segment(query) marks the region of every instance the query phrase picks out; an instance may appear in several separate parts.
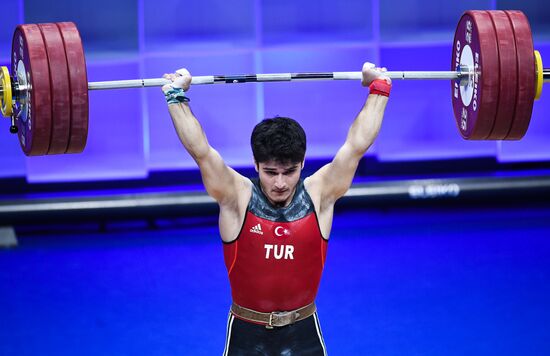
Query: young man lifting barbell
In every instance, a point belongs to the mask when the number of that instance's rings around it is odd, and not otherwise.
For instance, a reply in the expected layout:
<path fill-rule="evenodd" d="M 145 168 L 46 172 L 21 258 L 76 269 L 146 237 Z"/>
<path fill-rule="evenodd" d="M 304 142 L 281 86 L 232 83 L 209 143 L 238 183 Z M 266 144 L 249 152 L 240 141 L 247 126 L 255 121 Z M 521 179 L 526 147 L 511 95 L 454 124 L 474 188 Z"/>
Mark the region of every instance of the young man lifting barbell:
<path fill-rule="evenodd" d="M 248 179 L 225 164 L 219 153 L 210 146 L 201 125 L 192 112 L 185 92 L 189 90 L 192 77 L 185 69 L 163 76 L 173 82 L 162 87 L 167 100 L 169 111 L 179 138 L 200 169 L 204 185 L 209 195 L 219 203 L 219 230 L 224 246 L 224 256 L 231 286 L 233 303 L 229 317 L 224 355 L 260 354 L 265 355 L 322 355 L 326 352 L 314 303 L 324 265 L 333 216 L 334 204 L 349 188 L 360 160 L 378 135 L 391 88 L 391 80 L 384 74 L 385 69 L 376 68 L 370 63 L 365 63 L 362 70 L 362 84 L 371 90 L 364 105 L 349 129 L 348 136 L 332 161 L 307 178 L 301 178 L 306 148 L 306 135 L 298 122 L 289 118 L 279 117 L 264 120 L 253 128 L 251 143 L 258 179 Z"/>

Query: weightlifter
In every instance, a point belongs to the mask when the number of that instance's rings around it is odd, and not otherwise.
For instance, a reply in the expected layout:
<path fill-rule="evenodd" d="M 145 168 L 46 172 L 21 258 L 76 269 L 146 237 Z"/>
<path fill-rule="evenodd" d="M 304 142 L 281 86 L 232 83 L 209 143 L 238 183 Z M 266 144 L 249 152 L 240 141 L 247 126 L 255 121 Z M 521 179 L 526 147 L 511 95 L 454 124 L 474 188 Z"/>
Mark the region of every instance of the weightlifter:
<path fill-rule="evenodd" d="M 378 135 L 391 88 L 391 80 L 384 74 L 385 69 L 376 68 L 370 63 L 365 63 L 362 69 L 362 85 L 370 87 L 370 94 L 350 128 L 345 142 L 332 161 L 307 178 L 301 178 L 306 148 L 306 136 L 301 126 L 293 119 L 282 117 L 265 119 L 254 127 L 251 138 L 251 145 L 258 178 L 248 179 L 225 164 L 219 153 L 211 147 L 199 122 L 193 114 L 185 93 L 189 90 L 192 77 L 185 69 L 163 76 L 173 82 L 162 87 L 167 100 L 169 112 L 180 140 L 199 167 L 206 190 L 219 204 L 219 230 L 223 243 L 225 263 L 228 271 L 233 301 L 229 315 L 224 355 L 327 355 L 314 302 L 323 270 L 333 217 L 334 204 L 349 188 L 360 160 Z"/>

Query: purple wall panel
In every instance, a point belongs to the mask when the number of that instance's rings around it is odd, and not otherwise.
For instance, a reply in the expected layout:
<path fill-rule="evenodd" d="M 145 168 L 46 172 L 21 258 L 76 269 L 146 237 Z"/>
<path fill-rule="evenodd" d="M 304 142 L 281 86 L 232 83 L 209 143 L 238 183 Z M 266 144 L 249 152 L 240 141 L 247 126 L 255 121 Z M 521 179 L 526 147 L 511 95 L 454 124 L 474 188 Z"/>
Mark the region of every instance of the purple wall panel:
<path fill-rule="evenodd" d="M 143 143 L 143 131 L 140 90 L 134 89 L 123 90 L 89 91 L 90 109 L 89 132 L 87 146 L 82 154 L 72 155 L 57 155 L 28 158 L 28 181 L 33 182 L 56 181 L 77 181 L 132 178 L 143 177 L 147 175 L 144 158 Z M 124 62 L 120 63 L 106 62 L 104 63 L 88 63 L 88 81 L 94 81 L 139 78 L 137 62 Z"/>
<path fill-rule="evenodd" d="M 2 0 L 1 2 L 2 10 L 6 15 L 0 25 L 0 60 L 4 62 L 9 62 L 11 54 L 11 46 L 13 33 L 16 25 L 22 22 L 23 15 L 21 14 L 22 6 L 22 0 Z M 5 63 L 1 65 L 6 65 Z"/>
<path fill-rule="evenodd" d="M 416 43 L 451 43 L 458 22 L 463 12 L 472 9 L 494 9 L 496 0 L 465 0 L 452 2 L 436 1 L 432 1 L 422 6 L 423 3 L 416 0 L 401 0 L 397 2 L 393 1 L 380 1 L 380 25 L 381 39 L 384 41 L 390 41 Z"/>
<path fill-rule="evenodd" d="M 368 89 L 362 87 L 359 81 L 324 81 L 320 82 L 284 83 L 268 83 L 264 84 L 265 117 L 272 117 L 276 115 L 292 117 L 300 122 L 305 129 L 308 139 L 307 158 L 329 158 L 333 157 L 346 138 L 347 132 L 368 94 Z M 374 61 L 375 56 L 375 49 L 367 47 L 347 48 L 341 47 L 337 51 L 333 48 L 319 49 L 270 50 L 263 52 L 263 71 L 267 73 L 275 72 L 350 71 L 360 71 L 364 61 Z"/>
<path fill-rule="evenodd" d="M 495 156 L 497 148 L 495 142 L 465 141 L 460 135 L 452 112 L 451 91 L 449 81 L 403 81 L 395 80 L 391 96 L 386 111 L 386 115 L 378 141 L 377 152 L 381 160 L 413 160 L 459 158 L 478 156 Z M 440 46 L 382 47 L 381 52 L 381 62 L 390 70 L 450 70 L 451 44 Z"/>
<path fill-rule="evenodd" d="M 255 28 L 255 0 L 234 0 L 230 2 L 223 0 L 216 0 L 185 2 L 180 0 L 165 0 L 160 7 L 159 2 L 154 0 L 141 0 L 144 4 L 144 49 L 149 52 L 160 52 L 173 51 L 177 49 L 204 49 L 221 48 L 228 49 L 241 46 L 250 46 L 254 44 Z M 182 19 L 182 11 L 189 15 Z"/>
<path fill-rule="evenodd" d="M 84 1 L 64 0 L 49 1 L 39 0 L 21 0 L 25 7 L 25 23 L 36 23 L 49 22 L 72 21 L 76 23 L 84 43 L 85 51 L 89 54 L 96 52 L 105 52 L 138 51 L 138 40 L 137 31 L 138 25 L 137 8 L 138 0 L 125 0 L 121 1 L 103 0 Z"/>
<path fill-rule="evenodd" d="M 235 166 L 252 165 L 252 156 L 249 144 L 249 138 L 253 127 L 257 121 L 256 88 L 255 84 L 241 84 L 237 85 L 211 85 L 193 86 L 188 93 L 194 114 L 202 124 L 211 145 L 218 150 L 228 164 Z M 160 89 L 147 89 L 148 114 L 150 137 L 150 152 L 148 165 L 151 170 L 182 168 L 196 168 L 196 164 L 185 150 L 179 141 L 167 110 L 166 103 Z M 151 57 L 145 59 L 146 76 L 157 77 L 166 72 L 170 72 L 182 67 L 188 68 L 193 75 L 238 74 L 255 72 L 254 53 L 249 51 L 224 54 L 194 55 L 176 55 L 169 57 Z"/>
<path fill-rule="evenodd" d="M 262 0 L 261 5 L 263 43 L 267 45 L 276 44 L 307 43 L 353 42 L 357 41 L 363 43 L 373 40 L 373 22 L 375 17 L 372 13 L 373 6 L 371 0 L 354 0 L 340 1 L 326 0 L 306 1 L 284 0 Z"/>

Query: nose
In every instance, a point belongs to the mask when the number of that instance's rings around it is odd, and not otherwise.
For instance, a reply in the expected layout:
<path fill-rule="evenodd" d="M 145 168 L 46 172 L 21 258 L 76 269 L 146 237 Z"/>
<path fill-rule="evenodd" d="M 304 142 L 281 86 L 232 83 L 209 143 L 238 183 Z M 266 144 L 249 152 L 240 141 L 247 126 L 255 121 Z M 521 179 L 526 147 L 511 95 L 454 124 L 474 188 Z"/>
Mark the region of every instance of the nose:
<path fill-rule="evenodd" d="M 285 188 L 286 186 L 286 182 L 285 184 L 284 178 L 282 174 L 278 174 L 275 180 L 275 188 L 279 190 L 281 190 Z"/>

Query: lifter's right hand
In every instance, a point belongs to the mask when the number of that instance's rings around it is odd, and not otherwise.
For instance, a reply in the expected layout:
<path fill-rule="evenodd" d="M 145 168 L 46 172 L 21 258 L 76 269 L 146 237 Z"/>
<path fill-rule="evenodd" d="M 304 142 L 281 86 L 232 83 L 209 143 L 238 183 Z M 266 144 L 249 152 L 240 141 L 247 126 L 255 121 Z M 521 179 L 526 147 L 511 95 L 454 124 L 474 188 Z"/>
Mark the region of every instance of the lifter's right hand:
<path fill-rule="evenodd" d="M 188 91 L 191 85 L 192 77 L 188 70 L 185 68 L 182 68 L 175 71 L 175 73 L 165 74 L 162 77 L 169 80 L 173 83 L 165 84 L 162 88 L 163 92 L 167 92 L 169 90 L 173 88 L 180 88 L 184 90 L 184 91 Z"/>

